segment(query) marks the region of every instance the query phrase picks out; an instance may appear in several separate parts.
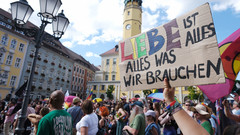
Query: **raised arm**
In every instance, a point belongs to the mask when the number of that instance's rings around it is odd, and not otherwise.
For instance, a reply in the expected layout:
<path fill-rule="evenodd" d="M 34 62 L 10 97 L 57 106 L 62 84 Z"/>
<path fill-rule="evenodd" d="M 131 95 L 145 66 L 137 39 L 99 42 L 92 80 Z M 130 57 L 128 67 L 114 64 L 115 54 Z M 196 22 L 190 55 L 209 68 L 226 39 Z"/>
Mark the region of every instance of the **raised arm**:
<path fill-rule="evenodd" d="M 200 125 L 193 119 L 182 109 L 173 114 L 173 116 L 177 124 L 181 130 L 184 135 L 209 135 L 209 133 Z M 175 100 L 174 97 L 175 88 L 171 88 L 169 81 L 165 78 L 164 80 L 164 84 L 165 88 L 163 94 L 164 94 L 164 98 L 167 104 L 169 104 Z"/>
<path fill-rule="evenodd" d="M 223 102 L 224 108 L 224 112 L 226 116 L 227 117 L 237 122 L 240 122 L 240 116 L 239 115 L 235 115 L 231 113 L 229 106 L 229 104 L 227 100 L 224 100 Z"/>

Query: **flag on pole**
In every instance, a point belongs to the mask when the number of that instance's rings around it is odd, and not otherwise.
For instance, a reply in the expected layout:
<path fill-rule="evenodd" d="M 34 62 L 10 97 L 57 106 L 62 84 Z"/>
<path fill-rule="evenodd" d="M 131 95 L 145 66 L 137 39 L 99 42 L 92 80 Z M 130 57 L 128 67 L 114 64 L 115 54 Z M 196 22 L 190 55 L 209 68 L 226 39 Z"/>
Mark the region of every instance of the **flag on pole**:
<path fill-rule="evenodd" d="M 87 100 L 91 100 L 92 98 L 93 93 L 93 89 L 91 89 L 89 96 L 88 95 Z"/>
<path fill-rule="evenodd" d="M 65 92 L 65 97 L 69 96 L 69 91 L 67 90 L 66 94 Z"/>

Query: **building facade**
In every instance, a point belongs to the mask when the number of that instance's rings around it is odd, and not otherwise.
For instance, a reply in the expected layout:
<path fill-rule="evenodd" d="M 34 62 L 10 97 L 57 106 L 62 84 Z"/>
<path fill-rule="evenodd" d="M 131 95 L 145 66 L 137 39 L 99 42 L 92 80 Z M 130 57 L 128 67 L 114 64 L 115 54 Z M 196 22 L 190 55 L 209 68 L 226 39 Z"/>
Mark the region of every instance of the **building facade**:
<path fill-rule="evenodd" d="M 22 32 L 14 30 L 13 25 L 13 23 L 11 19 L 8 18 L 11 16 L 1 9 L 0 10 L 0 61 L 0 98 L 5 98 L 6 95 L 14 92 L 14 91 L 18 86 L 20 82 L 20 77 L 22 74 L 22 70 L 24 63 L 26 55 L 25 56 L 29 43 L 29 39 L 25 36 L 24 36 Z"/>
<path fill-rule="evenodd" d="M 68 89 L 71 93 L 71 83 L 73 62 L 70 58 L 68 54 L 64 51 L 65 47 L 58 41 L 53 40 L 51 41 L 47 41 L 49 42 L 44 41 L 43 44 L 39 50 L 39 55 L 38 53 L 37 60 L 32 84 L 31 93 L 32 94 L 30 94 L 32 98 L 44 98 L 49 96 L 52 91 L 62 89 L 65 93 Z M 29 76 L 35 52 L 35 44 L 33 41 L 29 46 L 26 55 L 25 64 L 24 62 L 23 72 L 20 85 L 24 84 L 25 81 L 27 81 Z"/>
<path fill-rule="evenodd" d="M 95 71 L 97 70 L 94 65 L 91 64 L 82 57 L 79 55 L 76 54 L 71 56 L 75 58 L 74 65 L 72 74 L 72 78 L 71 85 L 72 93 L 74 93 L 78 94 L 81 99 L 85 99 L 87 95 L 87 83 L 94 80 Z M 73 54 L 75 53 L 70 53 Z"/>
<path fill-rule="evenodd" d="M 106 92 L 109 87 L 109 86 L 113 86 L 115 90 L 114 91 L 113 93 L 112 93 L 115 100 L 118 99 L 119 99 L 120 91 L 120 78 L 119 65 L 118 67 L 119 61 L 119 56 L 118 47 L 116 44 L 115 48 L 112 49 L 100 55 L 102 59 L 100 71 L 96 71 L 94 81 L 89 82 L 88 85 L 88 90 L 93 89 L 93 98 L 97 97 L 101 97 L 102 99 L 106 99 L 107 97 Z"/>
<path fill-rule="evenodd" d="M 63 92 L 69 91 L 70 94 L 81 96 L 84 98 L 86 95 L 87 82 L 93 80 L 96 68 L 95 66 L 91 64 L 80 55 L 79 55 L 65 47 L 60 41 L 56 40 L 49 34 L 45 32 L 44 38 L 40 49 L 37 58 L 36 66 L 34 71 L 34 76 L 32 82 L 31 95 L 30 93 L 32 99 L 39 98 L 39 99 L 48 97 L 53 91 L 58 89 L 63 90 Z M 28 80 L 33 61 L 34 56 L 35 52 L 35 43 L 33 38 L 28 37 L 24 35 L 24 32 L 15 30 L 14 23 L 11 19 L 11 14 L 1 9 L 0 10 L 0 66 L 0 93 L 3 99 L 8 93 L 13 93 L 19 88 Z M 39 28 L 31 23 L 32 22 L 27 22 L 26 27 L 29 28 Z M 81 69 L 81 74 L 77 74 L 74 70 L 75 68 L 79 68 L 79 72 Z M 73 76 L 77 76 L 77 81 L 73 80 Z M 76 82 L 78 83 L 73 86 Z"/>
<path fill-rule="evenodd" d="M 94 97 L 103 97 L 102 95 L 106 96 L 106 91 L 109 85 L 113 85 L 115 89 L 113 93 L 114 97 L 115 100 L 119 100 L 122 95 L 126 96 L 130 99 L 134 97 L 143 97 L 144 95 L 142 91 L 137 91 L 125 92 L 121 90 L 120 84 L 120 80 L 119 61 L 119 55 L 117 47 L 114 48 L 100 55 L 102 59 L 101 70 L 96 72 L 95 77 L 95 81 L 90 82 L 88 86 L 88 90 L 93 89 L 94 93 Z M 141 33 L 142 21 L 142 0 L 125 0 L 124 2 L 125 8 L 124 6 L 123 21 L 123 39 L 126 39 Z M 187 87 L 179 87 L 177 88 L 176 89 L 176 95 L 180 100 L 181 102 L 188 94 Z"/>
<path fill-rule="evenodd" d="M 126 95 L 130 98 L 135 97 L 134 92 L 122 92 L 121 89 L 120 85 L 120 81 L 119 60 L 119 52 L 118 45 L 115 46 L 115 47 L 100 55 L 102 59 L 101 68 L 101 70 L 96 72 L 94 81 L 88 83 L 88 90 L 93 89 L 94 93 L 93 98 L 96 97 L 106 98 L 106 92 L 108 88 L 110 85 L 114 86 L 113 96 L 115 100 L 119 100 L 121 96 Z M 142 17 L 142 10 L 141 6 L 142 4 L 142 0 L 125 0 L 124 3 L 125 4 L 123 16 L 123 39 L 125 39 L 141 33 Z M 136 93 L 135 91 L 136 95 L 143 96 L 141 91 L 137 92 Z"/>

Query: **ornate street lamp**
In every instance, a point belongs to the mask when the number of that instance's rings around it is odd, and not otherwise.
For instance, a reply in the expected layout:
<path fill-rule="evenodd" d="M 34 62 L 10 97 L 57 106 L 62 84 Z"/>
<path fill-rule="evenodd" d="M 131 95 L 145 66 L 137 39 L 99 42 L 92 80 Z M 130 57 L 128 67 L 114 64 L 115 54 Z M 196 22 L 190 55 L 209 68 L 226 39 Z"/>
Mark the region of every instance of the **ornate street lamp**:
<path fill-rule="evenodd" d="M 23 31 L 25 35 L 30 37 L 34 37 L 36 43 L 35 48 L 36 48 L 31 69 L 30 74 L 25 92 L 24 97 L 22 108 L 20 115 L 18 119 L 19 119 L 15 133 L 21 135 L 24 130 L 24 123 L 26 119 L 27 116 L 26 116 L 29 99 L 30 95 L 30 91 L 32 86 L 32 82 L 36 64 L 36 61 L 38 56 L 38 52 L 45 35 L 44 32 L 46 25 L 50 23 L 53 23 L 53 27 L 54 37 L 59 40 L 66 30 L 69 24 L 69 20 L 64 16 L 63 11 L 57 16 L 56 15 L 59 9 L 62 4 L 61 0 L 39 0 L 40 4 L 40 13 L 38 13 L 38 15 L 41 19 L 42 23 L 41 24 L 40 29 L 23 27 L 25 23 L 26 24 L 33 11 L 32 7 L 30 6 L 26 0 L 19 0 L 19 1 L 11 3 L 11 7 L 12 17 L 15 22 L 16 26 L 16 29 L 19 30 Z"/>

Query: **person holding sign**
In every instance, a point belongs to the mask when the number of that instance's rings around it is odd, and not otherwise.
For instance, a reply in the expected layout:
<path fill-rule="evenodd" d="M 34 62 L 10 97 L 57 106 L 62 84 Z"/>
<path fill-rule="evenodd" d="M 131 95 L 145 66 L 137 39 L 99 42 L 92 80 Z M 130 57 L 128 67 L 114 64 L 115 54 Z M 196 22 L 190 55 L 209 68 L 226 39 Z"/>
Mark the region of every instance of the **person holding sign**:
<path fill-rule="evenodd" d="M 173 116 L 177 124 L 181 130 L 184 135 L 209 135 L 209 133 L 190 116 L 189 115 L 186 111 L 184 111 L 180 105 L 174 98 L 175 88 L 172 88 L 170 85 L 169 81 L 165 78 L 164 81 L 164 86 L 165 88 L 163 92 L 164 96 L 164 98 L 167 104 L 168 104 L 167 109 Z"/>

